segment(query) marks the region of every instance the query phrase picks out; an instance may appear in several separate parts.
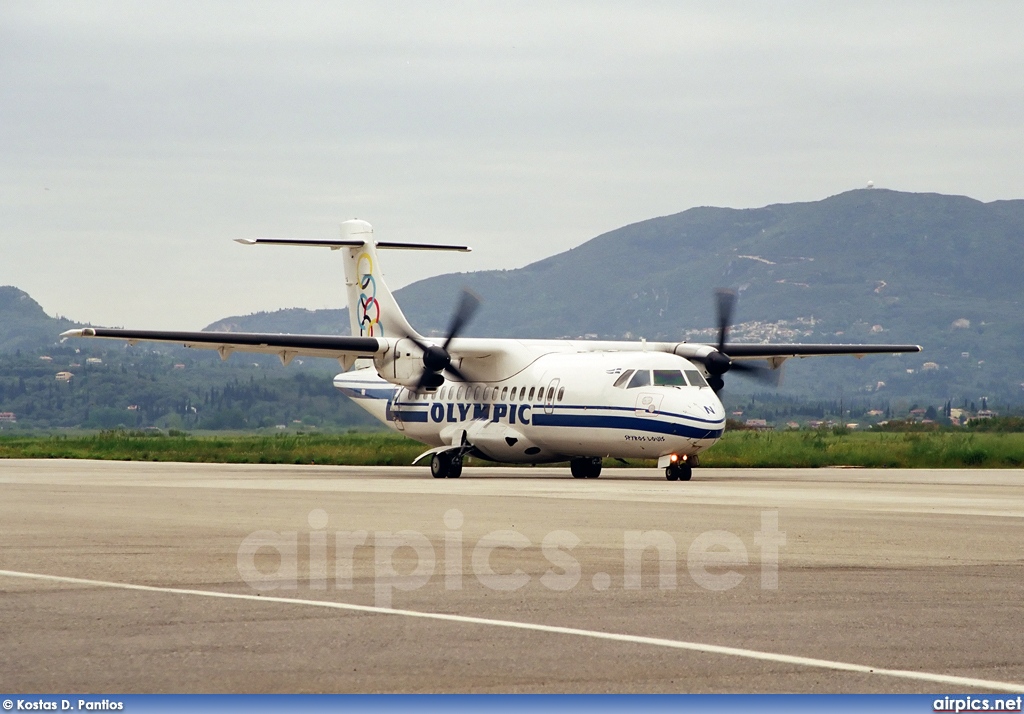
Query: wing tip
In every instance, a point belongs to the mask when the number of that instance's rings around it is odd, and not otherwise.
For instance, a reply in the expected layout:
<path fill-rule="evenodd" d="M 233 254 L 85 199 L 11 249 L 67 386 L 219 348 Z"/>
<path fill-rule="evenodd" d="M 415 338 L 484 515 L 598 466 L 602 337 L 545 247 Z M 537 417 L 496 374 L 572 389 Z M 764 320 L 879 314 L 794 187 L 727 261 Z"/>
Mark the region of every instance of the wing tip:
<path fill-rule="evenodd" d="M 65 339 L 73 337 L 95 337 L 95 328 L 80 328 L 66 331 L 59 335 L 61 339 Z"/>

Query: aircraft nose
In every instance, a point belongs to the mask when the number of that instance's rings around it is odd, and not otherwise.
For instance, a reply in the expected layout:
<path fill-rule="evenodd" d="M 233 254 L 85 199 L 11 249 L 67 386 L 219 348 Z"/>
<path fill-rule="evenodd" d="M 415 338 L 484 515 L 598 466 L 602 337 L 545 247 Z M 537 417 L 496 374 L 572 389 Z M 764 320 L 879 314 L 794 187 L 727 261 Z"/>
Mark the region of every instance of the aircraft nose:
<path fill-rule="evenodd" d="M 674 405 L 681 413 L 704 422 L 714 422 L 725 421 L 725 411 L 723 405 L 713 391 L 707 388 L 693 389 L 681 390 L 674 400 Z"/>

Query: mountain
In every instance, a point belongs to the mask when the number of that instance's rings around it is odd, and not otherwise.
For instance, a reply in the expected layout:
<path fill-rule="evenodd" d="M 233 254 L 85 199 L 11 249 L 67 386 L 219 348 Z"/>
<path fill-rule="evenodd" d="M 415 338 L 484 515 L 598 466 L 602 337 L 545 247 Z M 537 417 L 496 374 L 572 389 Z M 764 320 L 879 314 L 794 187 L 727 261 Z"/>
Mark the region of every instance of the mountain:
<path fill-rule="evenodd" d="M 348 309 L 329 309 L 311 310 L 300 308 L 291 308 L 268 312 L 260 312 L 244 316 L 227 317 L 210 324 L 202 329 L 211 331 L 250 332 L 338 335 L 348 334 Z"/>
<path fill-rule="evenodd" d="M 25 292 L 13 286 L 0 286 L 0 353 L 13 353 L 19 350 L 34 350 L 58 343 L 60 332 L 79 326 L 65 318 L 51 317 L 45 313 L 42 307 Z"/>
<path fill-rule="evenodd" d="M 628 339 L 713 341 L 713 290 L 723 285 L 738 288 L 740 297 L 730 338 L 736 341 L 867 342 L 919 343 L 926 349 L 923 355 L 806 360 L 786 367 L 786 392 L 826 397 L 860 394 L 960 400 L 987 397 L 1024 402 L 1024 315 L 1020 275 L 1024 259 L 1024 200 L 981 202 L 966 197 L 866 189 L 847 192 L 818 201 L 742 209 L 702 207 L 629 225 L 599 236 L 578 247 L 517 269 L 441 275 L 409 285 L 395 294 L 413 325 L 426 334 L 443 334 L 462 287 L 474 289 L 485 301 L 467 335 L 503 337 L 592 337 Z M 14 288 L 0 288 L 0 353 L 34 341 L 50 345 L 70 322 L 49 318 L 31 298 Z M 206 329 L 345 335 L 348 311 L 295 309 L 222 319 Z M 757 390 L 740 379 L 729 379 L 729 390 Z"/>
<path fill-rule="evenodd" d="M 443 334 L 461 288 L 470 287 L 485 302 L 467 334 L 500 337 L 581 337 L 713 340 L 713 289 L 726 285 L 741 292 L 732 337 L 735 341 L 906 342 L 923 344 L 925 355 L 848 360 L 809 360 L 787 369 L 787 387 L 831 391 L 876 389 L 880 380 L 891 390 L 924 391 L 937 396 L 996 394 L 1020 396 L 1024 373 L 1024 319 L 1021 307 L 1021 267 L 1024 263 L 1024 200 L 984 203 L 967 197 L 862 189 L 807 203 L 781 204 L 752 209 L 702 207 L 625 226 L 597 237 L 576 248 L 517 269 L 449 274 L 422 280 L 395 293 L 412 324 L 426 334 Z M 348 325 L 346 312 L 331 311 L 330 324 Z M 314 310 L 298 331 L 320 318 Z"/>
<path fill-rule="evenodd" d="M 860 322 L 918 330 L 921 320 L 931 327 L 944 329 L 957 319 L 988 321 L 990 308 L 1001 314 L 1020 305 L 1020 268 L 1024 253 L 1024 201 L 979 202 L 963 197 L 862 189 L 816 202 L 770 206 L 756 209 L 699 208 L 630 225 L 602 235 L 574 249 L 516 270 L 441 276 L 413 284 L 400 293 L 411 321 L 428 329 L 442 329 L 447 316 L 431 308 L 440 300 L 450 301 L 464 283 L 487 300 L 472 330 L 478 333 L 541 337 L 593 333 L 606 337 L 644 336 L 650 339 L 678 339 L 689 331 L 713 324 L 711 297 L 713 288 L 724 285 L 740 288 L 740 320 L 764 322 L 814 317 L 818 336 L 850 331 Z"/>

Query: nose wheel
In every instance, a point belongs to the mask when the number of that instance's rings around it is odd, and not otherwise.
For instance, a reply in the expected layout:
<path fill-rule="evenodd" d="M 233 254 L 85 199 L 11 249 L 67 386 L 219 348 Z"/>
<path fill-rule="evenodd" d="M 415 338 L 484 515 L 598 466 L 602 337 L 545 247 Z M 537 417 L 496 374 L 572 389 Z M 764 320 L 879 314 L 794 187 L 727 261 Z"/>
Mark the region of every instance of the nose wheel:
<path fill-rule="evenodd" d="M 665 472 L 667 480 L 672 481 L 680 480 L 681 481 L 689 481 L 692 477 L 692 468 L 689 464 L 678 463 L 667 466 Z"/>

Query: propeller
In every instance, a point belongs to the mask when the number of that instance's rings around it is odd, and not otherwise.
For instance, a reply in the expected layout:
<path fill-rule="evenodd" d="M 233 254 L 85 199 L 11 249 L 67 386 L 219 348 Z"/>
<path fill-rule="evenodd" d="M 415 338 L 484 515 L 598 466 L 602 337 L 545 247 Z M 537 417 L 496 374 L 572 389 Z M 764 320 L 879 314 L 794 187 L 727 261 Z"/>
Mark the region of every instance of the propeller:
<path fill-rule="evenodd" d="M 463 289 L 459 303 L 451 319 L 446 337 L 442 346 L 426 343 L 413 336 L 408 337 L 423 351 L 423 371 L 415 388 L 417 393 L 427 389 L 436 389 L 444 383 L 443 372 L 447 372 L 462 381 L 470 381 L 453 365 L 448 348 L 452 340 L 462 332 L 480 306 L 481 301 L 478 295 L 467 289 Z"/>
<path fill-rule="evenodd" d="M 716 309 L 719 331 L 716 351 L 712 352 L 705 357 L 696 359 L 704 364 L 710 376 L 708 383 L 716 393 L 724 388 L 724 381 L 722 377 L 726 372 L 735 371 L 764 382 L 778 384 L 777 370 L 772 370 L 766 367 L 733 360 L 727 355 L 726 340 L 738 294 L 733 290 L 719 288 L 715 291 L 716 301 Z"/>

